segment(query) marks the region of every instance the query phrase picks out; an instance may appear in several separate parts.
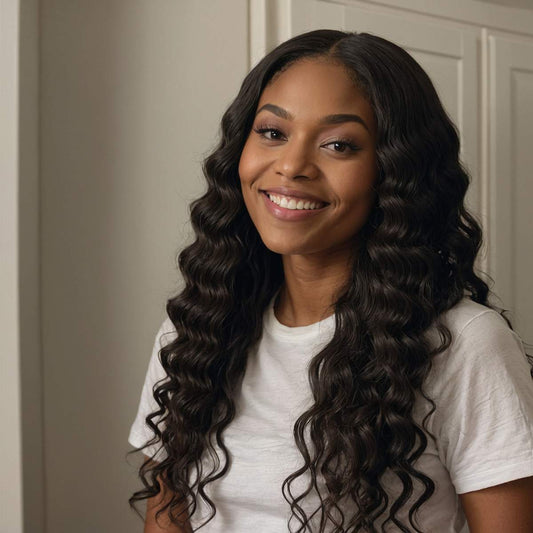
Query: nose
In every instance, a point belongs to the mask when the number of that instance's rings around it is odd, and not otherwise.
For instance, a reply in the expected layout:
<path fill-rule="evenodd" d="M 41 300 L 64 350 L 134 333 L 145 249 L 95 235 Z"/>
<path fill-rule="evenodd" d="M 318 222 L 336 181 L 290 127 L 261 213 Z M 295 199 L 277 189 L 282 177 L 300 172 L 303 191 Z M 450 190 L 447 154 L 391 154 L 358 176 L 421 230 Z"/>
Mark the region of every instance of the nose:
<path fill-rule="evenodd" d="M 278 157 L 275 163 L 275 170 L 278 175 L 281 175 L 290 180 L 300 178 L 315 179 L 318 175 L 319 171 L 313 156 L 311 144 L 304 139 L 299 140 L 291 139 L 284 144 L 284 146 L 279 148 Z"/>

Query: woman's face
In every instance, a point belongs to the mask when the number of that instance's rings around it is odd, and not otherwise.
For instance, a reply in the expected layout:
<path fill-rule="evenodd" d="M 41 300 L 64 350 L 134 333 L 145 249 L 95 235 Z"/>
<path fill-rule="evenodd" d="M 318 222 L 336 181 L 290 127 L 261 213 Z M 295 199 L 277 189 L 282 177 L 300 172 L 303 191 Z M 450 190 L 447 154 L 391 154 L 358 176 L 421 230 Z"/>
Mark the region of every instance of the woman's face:
<path fill-rule="evenodd" d="M 271 250 L 282 255 L 331 253 L 351 249 L 355 237 L 367 219 L 375 200 L 374 183 L 376 178 L 375 119 L 370 104 L 341 67 L 323 60 L 306 59 L 295 63 L 275 77 L 261 95 L 253 125 L 240 158 L 239 170 L 242 192 L 247 209 L 264 243 Z"/>

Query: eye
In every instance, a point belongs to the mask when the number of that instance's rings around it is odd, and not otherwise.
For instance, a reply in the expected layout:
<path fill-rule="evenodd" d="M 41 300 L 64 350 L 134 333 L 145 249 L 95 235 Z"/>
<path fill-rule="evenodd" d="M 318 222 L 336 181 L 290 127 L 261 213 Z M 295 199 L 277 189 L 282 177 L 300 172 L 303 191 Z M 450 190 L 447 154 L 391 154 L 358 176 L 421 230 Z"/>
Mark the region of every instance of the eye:
<path fill-rule="evenodd" d="M 323 145 L 325 147 L 332 146 L 331 150 L 340 153 L 352 153 L 358 151 L 359 147 L 354 144 L 350 139 L 339 139 Z"/>
<path fill-rule="evenodd" d="M 273 127 L 267 126 L 261 126 L 257 128 L 254 128 L 254 132 L 264 138 L 268 140 L 280 140 L 284 137 L 282 132 L 277 129 Z"/>

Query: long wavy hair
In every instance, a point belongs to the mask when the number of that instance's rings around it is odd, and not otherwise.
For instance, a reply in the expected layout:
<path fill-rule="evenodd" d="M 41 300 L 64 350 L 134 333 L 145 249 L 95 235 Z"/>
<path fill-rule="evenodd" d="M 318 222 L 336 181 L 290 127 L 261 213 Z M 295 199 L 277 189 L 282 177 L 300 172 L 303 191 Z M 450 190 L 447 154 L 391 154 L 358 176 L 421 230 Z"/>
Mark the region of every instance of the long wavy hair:
<path fill-rule="evenodd" d="M 413 58 L 399 46 L 373 35 L 320 29 L 294 37 L 271 51 L 245 78 L 239 92 L 223 116 L 219 144 L 203 163 L 207 192 L 191 204 L 191 220 L 196 239 L 178 255 L 185 286 L 178 295 L 168 300 L 166 311 L 178 334 L 175 340 L 161 349 L 159 357 L 167 376 L 152 392 L 159 408 L 145 419 L 155 435 L 151 442 L 165 451 L 160 462 L 146 460 L 139 471 L 144 487 L 131 496 L 130 505 L 159 494 L 164 484 L 172 496 L 161 509 L 177 524 L 196 511 L 199 497 L 209 505 L 211 521 L 217 509 L 205 491 L 206 485 L 222 477 L 231 466 L 223 432 L 235 417 L 235 394 L 246 367 L 247 355 L 261 337 L 263 313 L 284 280 L 281 257 L 265 247 L 245 208 L 238 173 L 239 159 L 253 122 L 260 94 L 276 74 L 303 58 L 323 57 L 344 67 L 367 97 L 377 118 L 377 202 L 360 234 L 349 278 L 334 302 L 336 330 L 330 342 L 312 360 L 308 373 L 314 404 L 296 420 L 293 430 L 295 442 L 306 464 L 286 479 L 281 489 L 301 532 L 310 531 L 310 518 L 300 504 L 322 476 L 326 489 L 318 509 L 321 533 L 330 525 L 334 533 L 376 530 L 378 517 L 403 532 L 418 531 L 416 512 L 434 493 L 435 483 L 414 465 L 433 436 L 424 427 L 436 404 L 422 390 L 434 356 L 450 347 L 451 332 L 438 317 L 465 297 L 489 307 L 489 287 L 475 272 L 474 263 L 482 242 L 481 227 L 463 204 L 470 179 L 459 161 L 459 139 L 428 76 Z M 401 481 L 402 491 L 392 503 L 379 479 L 389 469 Z M 413 420 L 412 412 L 417 395 L 429 402 L 430 409 L 421 426 Z M 409 525 L 397 516 L 413 492 L 414 482 L 422 483 L 423 491 L 409 509 Z M 303 474 L 310 476 L 309 488 L 295 496 L 290 485 Z M 434 325 L 438 331 L 439 345 L 431 345 L 425 333 Z M 353 501 L 349 512 L 340 502 Z"/>

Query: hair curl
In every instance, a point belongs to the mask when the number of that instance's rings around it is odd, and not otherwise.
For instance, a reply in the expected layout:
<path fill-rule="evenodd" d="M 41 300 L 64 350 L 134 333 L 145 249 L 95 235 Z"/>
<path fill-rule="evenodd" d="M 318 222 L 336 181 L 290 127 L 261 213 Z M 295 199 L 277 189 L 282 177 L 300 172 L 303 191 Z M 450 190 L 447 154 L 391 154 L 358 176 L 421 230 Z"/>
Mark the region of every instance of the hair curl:
<path fill-rule="evenodd" d="M 222 118 L 220 143 L 202 165 L 208 186 L 206 194 L 191 204 L 191 218 L 196 240 L 179 254 L 179 264 L 185 284 L 181 293 L 167 302 L 167 312 L 177 331 L 177 338 L 160 351 L 160 361 L 168 377 L 153 388 L 159 409 L 145 419 L 166 456 L 160 463 L 146 460 L 139 470 L 144 487 L 130 498 L 130 504 L 159 494 L 163 480 L 173 495 L 163 509 L 178 524 L 185 510 L 192 516 L 199 496 L 210 506 L 212 520 L 217 509 L 204 490 L 207 484 L 223 476 L 231 466 L 222 435 L 235 416 L 235 391 L 245 371 L 247 353 L 261 337 L 263 312 L 284 280 L 280 256 L 265 248 L 245 208 L 238 173 L 239 160 L 263 89 L 277 74 L 302 58 L 324 57 L 344 67 L 367 96 L 377 119 L 377 203 L 360 234 L 349 280 L 338 295 L 335 305 L 336 328 L 330 343 L 312 360 L 308 374 L 315 403 L 294 424 L 294 439 L 306 463 L 283 482 L 283 493 L 300 525 L 298 532 L 308 531 L 310 519 L 299 504 L 323 476 L 328 494 L 320 495 L 320 533 L 325 532 L 328 521 L 336 527 L 332 532 L 376 531 L 375 521 L 388 509 L 388 496 L 379 479 L 388 468 L 400 479 L 403 488 L 381 528 L 392 522 L 403 533 L 412 531 L 396 516 L 413 492 L 413 482 L 420 482 L 425 489 L 409 510 L 409 524 L 417 533 L 416 512 L 435 490 L 434 481 L 413 466 L 427 446 L 427 434 L 411 417 L 417 393 L 432 405 L 423 425 L 436 406 L 424 393 L 423 386 L 434 356 L 450 346 L 451 333 L 438 317 L 466 296 L 490 308 L 488 286 L 475 272 L 474 263 L 482 242 L 481 226 L 463 205 L 470 179 L 459 161 L 459 138 L 427 75 L 409 54 L 391 42 L 370 34 L 320 30 L 296 36 L 273 50 L 246 76 L 239 93 Z M 304 494 L 292 495 L 291 483 L 306 472 L 311 474 L 311 482 Z M 356 503 L 354 512 L 346 517 L 339 505 L 346 497 Z M 430 345 L 425 334 L 434 325 L 440 336 L 439 346 Z M 213 445 L 214 440 L 223 453 L 222 465 Z M 211 457 L 211 468 L 206 470 L 205 456 Z M 304 437 L 309 429 L 311 448 Z"/>

